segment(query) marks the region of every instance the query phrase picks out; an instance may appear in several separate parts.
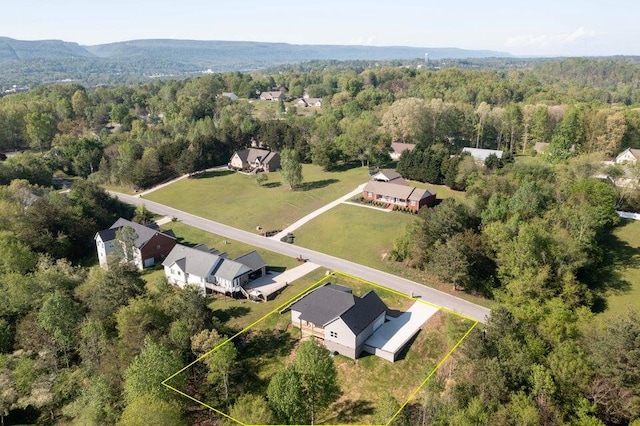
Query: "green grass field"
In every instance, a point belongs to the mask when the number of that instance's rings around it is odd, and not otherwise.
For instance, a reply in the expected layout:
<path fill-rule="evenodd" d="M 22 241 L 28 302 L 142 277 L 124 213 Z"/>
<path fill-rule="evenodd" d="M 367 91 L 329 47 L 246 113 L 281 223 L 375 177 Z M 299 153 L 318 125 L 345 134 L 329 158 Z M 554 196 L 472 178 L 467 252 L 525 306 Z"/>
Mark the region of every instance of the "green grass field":
<path fill-rule="evenodd" d="M 295 239 L 295 244 L 343 258 L 368 266 L 380 269 L 384 269 L 386 265 L 384 259 L 392 247 L 395 239 L 403 233 L 407 224 L 417 219 L 413 215 L 399 212 L 384 212 L 360 206 L 342 204 L 337 206 L 294 231 Z"/>
<path fill-rule="evenodd" d="M 410 185 L 420 188 L 425 188 L 431 191 L 436 193 L 437 199 L 454 198 L 460 201 L 464 201 L 466 197 L 466 193 L 462 191 L 455 191 L 444 185 L 436 185 L 414 181 L 409 181 Z"/>
<path fill-rule="evenodd" d="M 453 292 L 451 286 L 423 272 L 395 262 L 388 262 L 387 257 L 397 237 L 403 233 L 407 224 L 416 219 L 414 215 L 398 212 L 384 212 L 360 206 L 342 204 L 317 217 L 294 232 L 295 238 L 295 244 L 339 257 L 415 281 L 454 295 L 490 308 L 496 304 L 489 300 L 459 291 Z"/>
<path fill-rule="evenodd" d="M 204 244 L 210 248 L 214 248 L 222 252 L 225 252 L 232 258 L 240 256 L 254 250 L 258 251 L 269 267 L 283 269 L 290 268 L 298 266 L 298 262 L 293 258 L 259 248 L 233 240 L 227 239 L 221 236 L 207 232 L 201 230 L 179 222 L 170 222 L 160 227 L 164 230 L 172 230 L 178 239 L 178 243 L 193 246 L 199 244 Z"/>
<path fill-rule="evenodd" d="M 368 179 L 367 169 L 358 167 L 342 171 L 326 172 L 316 165 L 303 165 L 304 181 L 300 190 L 291 192 L 287 185 L 283 183 L 279 172 L 269 173 L 267 182 L 260 186 L 250 177 L 243 174 L 225 171 L 208 173 L 199 178 L 182 180 L 149 194 L 144 197 L 197 215 L 248 231 L 255 231 L 257 226 L 261 226 L 264 230 L 282 229 L 309 213 L 351 191 Z"/>
<path fill-rule="evenodd" d="M 605 319 L 617 316 L 622 311 L 632 308 L 636 310 L 640 310 L 640 221 L 626 220 L 614 230 L 614 238 L 610 245 L 609 250 L 616 251 L 610 255 L 613 260 L 613 280 L 618 284 L 613 286 L 615 288 L 609 290 L 607 294 L 606 309 L 599 317 Z"/>

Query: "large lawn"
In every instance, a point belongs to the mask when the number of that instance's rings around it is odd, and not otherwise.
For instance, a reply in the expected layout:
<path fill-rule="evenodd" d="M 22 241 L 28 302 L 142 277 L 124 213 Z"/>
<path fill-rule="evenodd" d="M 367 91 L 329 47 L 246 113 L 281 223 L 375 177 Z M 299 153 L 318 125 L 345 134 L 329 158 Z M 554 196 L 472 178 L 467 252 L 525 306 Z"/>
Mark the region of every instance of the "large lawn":
<path fill-rule="evenodd" d="M 398 263 L 388 261 L 387 257 L 397 237 L 403 234 L 408 223 L 417 218 L 407 213 L 393 212 L 385 212 L 360 206 L 341 204 L 304 225 L 294 232 L 295 238 L 295 244 L 355 262 L 418 282 L 484 306 L 492 308 L 494 303 L 484 298 L 476 297 L 460 291 L 453 292 L 450 285 L 442 282 L 433 276 Z"/>
<path fill-rule="evenodd" d="M 304 225 L 294 232 L 295 238 L 295 244 L 356 262 L 361 264 L 379 269 L 384 269 L 386 264 L 384 260 L 391 249 L 396 238 L 403 234 L 407 224 L 417 219 L 414 215 L 398 212 L 385 212 L 360 206 L 342 204 L 337 206 Z"/>
<path fill-rule="evenodd" d="M 640 311 L 640 221 L 625 220 L 613 233 L 614 237 L 606 247 L 609 256 L 613 261 L 609 286 L 606 303 L 606 309 L 600 317 L 604 319 L 617 316 L 620 312 L 630 308 Z"/>
<path fill-rule="evenodd" d="M 146 198 L 213 220 L 248 231 L 255 231 L 258 225 L 265 230 L 283 229 L 300 218 L 351 191 L 368 179 L 367 168 L 357 167 L 335 172 L 324 172 L 320 167 L 313 165 L 303 165 L 303 175 L 304 181 L 300 190 L 292 192 L 282 181 L 280 172 L 269 173 L 267 182 L 260 186 L 250 177 L 243 174 L 227 171 L 211 172 L 194 179 L 184 179 L 145 196 Z"/>

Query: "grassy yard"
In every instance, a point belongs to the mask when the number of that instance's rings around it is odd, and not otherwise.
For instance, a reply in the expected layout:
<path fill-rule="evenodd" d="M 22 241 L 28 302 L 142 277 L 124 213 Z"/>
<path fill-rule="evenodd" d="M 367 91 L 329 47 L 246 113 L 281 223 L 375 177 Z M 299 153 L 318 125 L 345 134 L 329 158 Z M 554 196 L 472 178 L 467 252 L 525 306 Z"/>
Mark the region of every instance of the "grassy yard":
<path fill-rule="evenodd" d="M 341 171 L 325 172 L 319 167 L 314 165 L 303 165 L 304 182 L 300 191 L 290 191 L 282 181 L 280 172 L 269 173 L 267 182 L 260 186 L 250 177 L 239 173 L 224 171 L 207 173 L 199 178 L 182 180 L 145 196 L 147 198 L 206 218 L 249 231 L 255 231 L 257 226 L 261 226 L 264 230 L 282 229 L 309 213 L 351 191 L 368 179 L 366 168 L 356 167 Z"/>
<path fill-rule="evenodd" d="M 410 185 L 420 188 L 425 188 L 431 191 L 436 193 L 437 199 L 454 198 L 460 201 L 464 201 L 466 197 L 466 193 L 462 191 L 457 191 L 450 188 L 444 185 L 436 185 L 415 181 L 409 181 Z"/>
<path fill-rule="evenodd" d="M 494 302 L 459 291 L 453 292 L 450 285 L 439 281 L 435 277 L 386 259 L 393 246 L 395 239 L 403 233 L 407 224 L 416 218 L 408 213 L 393 212 L 384 212 L 363 207 L 343 204 L 332 209 L 295 231 L 295 244 L 339 257 L 425 284 L 486 307 L 492 307 Z"/>
<path fill-rule="evenodd" d="M 259 248 L 233 240 L 227 239 L 221 236 L 203 231 L 180 222 L 170 222 L 160 227 L 164 230 L 172 230 L 177 237 L 180 244 L 192 246 L 199 244 L 204 244 L 211 248 L 215 248 L 222 252 L 225 252 L 232 258 L 240 256 L 254 250 L 260 253 L 269 268 L 281 270 L 298 266 L 298 262 L 293 258 Z"/>
<path fill-rule="evenodd" d="M 294 232 L 295 238 L 295 244 L 343 258 L 368 266 L 380 269 L 384 268 L 386 264 L 384 260 L 393 245 L 395 239 L 403 233 L 407 224 L 417 219 L 413 215 L 399 212 L 384 212 L 360 206 L 341 204 L 314 219 Z"/>
<path fill-rule="evenodd" d="M 607 292 L 606 309 L 598 318 L 604 320 L 620 315 L 619 313 L 630 308 L 640 311 L 640 221 L 625 220 L 614 232 L 614 237 L 607 247 L 609 257 L 613 260 L 611 281 L 615 281 L 608 286 L 612 288 Z"/>
<path fill-rule="evenodd" d="M 334 358 L 342 395 L 318 422 L 326 424 L 366 424 L 385 393 L 390 392 L 401 404 L 407 399 L 472 326 L 472 322 L 449 313 L 439 312 L 427 322 L 398 361 L 391 363 L 375 356 L 363 355 L 358 361 L 339 355 Z M 289 311 L 282 314 L 274 312 L 234 340 L 239 350 L 239 360 L 244 367 L 234 378 L 234 387 L 242 393 L 264 394 L 270 378 L 292 360 L 300 340 L 299 330 L 291 326 Z M 361 295 L 373 288 L 389 308 L 403 311 L 413 304 L 413 300 L 349 277 L 339 275 L 325 277 L 325 281 L 350 286 L 356 295 Z M 282 301 L 314 284 L 316 278 L 322 279 L 324 271 L 316 271 L 295 283 L 294 291 L 284 297 L 278 297 Z M 251 313 L 238 318 L 242 323 L 250 323 L 258 313 L 257 309 Z M 202 401 L 213 406 L 220 406 L 220 399 L 214 394 Z M 273 306 L 268 304 L 256 304 L 264 315 L 273 310 Z M 241 311 L 243 306 L 235 306 L 234 311 Z M 192 368 L 198 368 L 196 363 Z"/>

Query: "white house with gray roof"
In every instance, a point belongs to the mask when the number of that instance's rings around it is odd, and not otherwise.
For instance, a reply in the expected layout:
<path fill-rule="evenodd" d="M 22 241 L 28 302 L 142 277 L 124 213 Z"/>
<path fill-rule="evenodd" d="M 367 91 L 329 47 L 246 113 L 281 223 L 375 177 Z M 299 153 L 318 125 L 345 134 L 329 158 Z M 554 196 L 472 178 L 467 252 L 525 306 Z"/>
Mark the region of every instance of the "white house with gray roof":
<path fill-rule="evenodd" d="M 177 244 L 163 262 L 165 274 L 169 283 L 177 285 L 182 288 L 187 285 L 194 285 L 200 287 L 205 292 L 235 293 L 239 292 L 245 294 L 244 287 L 250 280 L 266 275 L 266 265 L 263 259 L 257 252 L 253 251 L 235 259 L 229 259 L 226 254 L 215 250 L 209 250 L 206 246 L 202 245 L 193 248 Z"/>
<path fill-rule="evenodd" d="M 292 325 L 301 329 L 303 336 L 313 336 L 322 340 L 325 347 L 329 350 L 354 359 L 361 354 L 365 341 L 381 326 L 385 323 L 387 307 L 374 291 L 369 291 L 361 297 L 353 295 L 350 288 L 333 284 L 329 284 L 312 291 L 290 306 Z"/>
<path fill-rule="evenodd" d="M 618 155 L 615 160 L 615 164 L 628 164 L 635 165 L 640 159 L 640 149 L 627 148 Z"/>

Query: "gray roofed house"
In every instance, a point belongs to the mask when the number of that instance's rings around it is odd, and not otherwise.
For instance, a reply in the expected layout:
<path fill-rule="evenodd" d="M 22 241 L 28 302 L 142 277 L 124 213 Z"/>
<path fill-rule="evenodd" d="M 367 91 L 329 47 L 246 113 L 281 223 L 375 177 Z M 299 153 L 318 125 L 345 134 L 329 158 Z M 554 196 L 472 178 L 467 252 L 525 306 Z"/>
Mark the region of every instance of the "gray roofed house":
<path fill-rule="evenodd" d="M 487 157 L 488 157 L 492 154 L 496 155 L 497 158 L 501 159 L 503 155 L 503 151 L 498 150 L 486 149 L 473 148 L 469 147 L 465 147 L 462 149 L 462 153 L 469 153 L 474 159 L 478 163 L 484 163 Z"/>
<path fill-rule="evenodd" d="M 299 318 L 303 320 L 314 324 L 317 326 L 323 326 L 334 319 L 339 316 L 355 304 L 351 291 L 347 292 L 328 284 L 313 291 L 292 305 L 291 310 L 300 312 Z"/>
<path fill-rule="evenodd" d="M 258 272 L 262 276 L 266 274 L 266 264 L 264 260 L 258 252 L 254 250 L 242 256 L 235 258 L 234 261 L 241 263 L 249 267 L 253 271 L 252 274 L 258 275 Z"/>
<path fill-rule="evenodd" d="M 296 104 L 297 106 L 306 108 L 309 107 L 321 107 L 322 105 L 323 99 L 321 98 L 316 98 L 304 97 L 297 100 Z"/>
<path fill-rule="evenodd" d="M 320 338 L 328 349 L 354 359 L 358 357 L 362 351 L 364 343 L 371 334 L 385 322 L 387 307 L 374 291 L 370 291 L 361 297 L 353 295 L 350 288 L 337 285 L 325 285 L 309 293 L 295 303 L 291 305 L 292 324 L 301 329 L 303 335 L 314 336 Z"/>
<path fill-rule="evenodd" d="M 175 237 L 172 233 L 160 231 L 156 226 L 146 226 L 121 218 L 119 218 L 109 229 L 98 231 L 94 237 L 98 253 L 99 262 L 102 267 L 107 268 L 108 266 L 109 257 L 115 253 L 115 244 L 123 244 L 116 240 L 116 233 L 126 227 L 132 228 L 136 234 L 136 238 L 133 245 L 132 262 L 139 270 L 152 265 L 159 259 L 164 259 L 177 243 Z"/>
<path fill-rule="evenodd" d="M 219 96 L 228 98 L 232 101 L 235 101 L 239 99 L 239 98 L 235 93 L 231 92 L 224 92 Z"/>
<path fill-rule="evenodd" d="M 189 247 L 177 244 L 162 264 L 168 281 L 181 287 L 191 284 L 200 287 L 204 292 L 211 291 L 226 293 L 244 292 L 243 288 L 250 280 L 266 273 L 266 266 L 260 255 L 255 251 L 233 260 L 227 258 L 225 253 L 221 253 L 216 250 L 210 250 L 203 245 L 195 247 Z"/>
<path fill-rule="evenodd" d="M 283 100 L 287 97 L 280 91 L 265 91 L 267 92 L 263 92 L 259 95 L 261 100 L 272 101 L 276 101 Z"/>
<path fill-rule="evenodd" d="M 386 312 L 387 307 L 386 306 L 375 292 L 370 291 L 360 298 L 355 298 L 356 303 L 341 316 L 347 326 L 357 335 L 367 328 L 378 316 L 382 312 Z"/>

